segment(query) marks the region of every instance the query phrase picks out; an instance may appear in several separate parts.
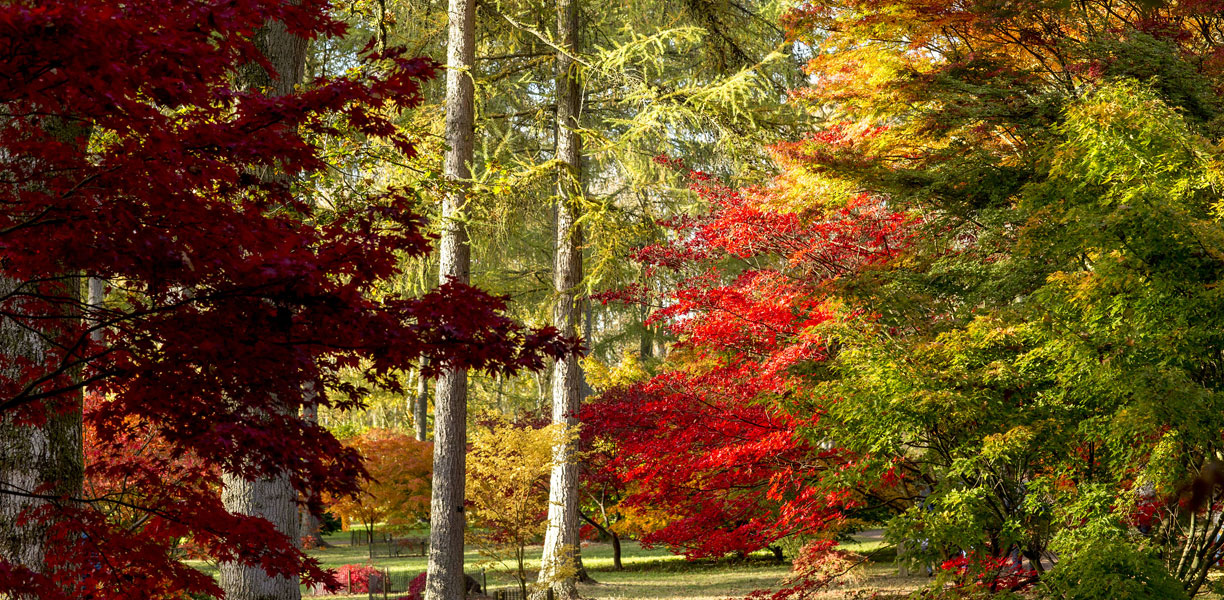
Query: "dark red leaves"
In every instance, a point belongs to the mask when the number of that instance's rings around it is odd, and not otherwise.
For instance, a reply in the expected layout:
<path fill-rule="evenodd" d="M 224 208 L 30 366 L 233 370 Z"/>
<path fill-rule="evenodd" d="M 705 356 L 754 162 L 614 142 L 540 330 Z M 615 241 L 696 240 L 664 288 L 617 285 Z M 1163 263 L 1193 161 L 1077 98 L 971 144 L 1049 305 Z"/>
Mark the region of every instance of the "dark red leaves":
<path fill-rule="evenodd" d="M 324 430 L 297 419 L 298 408 L 311 401 L 344 408 L 359 403 L 365 390 L 339 378 L 340 369 L 357 369 L 369 385 L 394 385 L 392 373 L 428 357 L 432 370 L 450 366 L 504 372 L 536 367 L 577 347 L 549 330 L 527 330 L 504 316 L 505 300 L 453 283 L 417 300 L 373 294 L 377 282 L 397 276 L 401 257 L 428 253 L 430 243 L 404 194 L 389 189 L 326 211 L 302 192 L 308 174 L 326 167 L 315 140 L 331 135 L 382 137 L 406 153 L 412 144 L 388 116 L 422 101 L 418 82 L 433 75 L 436 64 L 390 51 L 362 56 L 366 64 L 345 76 L 309 82 L 294 94 L 273 97 L 233 86 L 235 69 L 252 62 L 269 67 L 250 39 L 270 19 L 309 39 L 343 32 L 319 0 L 291 3 L 260 0 L 158 0 L 147 2 L 53 0 L 0 6 L 0 252 L 0 270 L 14 284 L 0 295 L 2 317 L 44 334 L 52 347 L 42 361 L 0 356 L 0 398 L 0 418 L 35 427 L 52 411 L 74 410 L 74 394 L 84 382 L 96 396 L 87 418 L 91 442 L 87 468 L 91 485 L 80 504 L 57 502 L 35 517 L 55 524 L 46 574 L 74 598 L 173 598 L 216 591 L 212 580 L 178 562 L 187 540 L 197 553 L 260 566 L 273 573 L 326 577 L 265 521 L 226 514 L 216 496 L 217 474 L 222 468 L 252 476 L 285 470 L 300 490 L 351 493 L 362 471 L 358 458 Z M 0 562 L 0 594 L 55 589 L 34 574 Z M 81 275 L 104 278 L 109 290 L 105 307 L 86 307 L 78 299 Z M 338 394 L 303 394 L 303 383 Z M 101 344 L 90 338 L 91 329 L 104 332 Z"/>

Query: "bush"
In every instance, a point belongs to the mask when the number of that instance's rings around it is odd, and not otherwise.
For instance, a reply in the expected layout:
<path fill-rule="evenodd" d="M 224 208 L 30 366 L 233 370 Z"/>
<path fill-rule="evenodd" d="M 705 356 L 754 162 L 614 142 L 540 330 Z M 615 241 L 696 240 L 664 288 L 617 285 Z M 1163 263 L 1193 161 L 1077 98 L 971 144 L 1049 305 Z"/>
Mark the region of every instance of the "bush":
<path fill-rule="evenodd" d="M 1076 555 L 1058 563 L 1043 581 L 1044 593 L 1041 597 L 1053 600 L 1189 600 L 1181 584 L 1167 570 L 1160 560 L 1122 542 L 1111 541 L 1089 547 Z"/>
<path fill-rule="evenodd" d="M 337 580 L 341 586 L 342 590 L 353 593 L 368 593 L 370 590 L 369 581 L 371 576 L 376 575 L 381 575 L 381 571 L 371 565 L 350 564 L 342 566 L 335 570 Z"/>
<path fill-rule="evenodd" d="M 400 596 L 397 600 L 423 600 L 423 598 L 426 582 L 426 573 L 422 572 L 410 582 L 407 595 Z"/>

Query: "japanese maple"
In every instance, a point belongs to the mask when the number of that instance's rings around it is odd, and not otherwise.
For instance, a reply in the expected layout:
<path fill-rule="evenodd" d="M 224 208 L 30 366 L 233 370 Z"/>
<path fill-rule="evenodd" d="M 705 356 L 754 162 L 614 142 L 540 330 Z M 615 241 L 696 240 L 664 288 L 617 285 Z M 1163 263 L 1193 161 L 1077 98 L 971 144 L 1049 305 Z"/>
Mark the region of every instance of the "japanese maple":
<path fill-rule="evenodd" d="M 777 189 L 732 190 L 700 172 L 689 172 L 693 187 L 710 206 L 709 213 L 672 220 L 672 242 L 642 249 L 636 256 L 652 269 L 668 269 L 676 281 L 653 318 L 666 321 L 679 340 L 668 359 L 672 366 L 648 381 L 611 389 L 583 411 L 583 421 L 616 445 L 616 456 L 608 466 L 633 485 L 622 505 L 660 510 L 668 516 L 664 525 L 643 537 L 643 543 L 665 545 L 691 558 L 753 552 L 790 536 L 818 533 L 835 527 L 860 500 L 848 490 L 820 483 L 825 474 L 850 467 L 855 459 L 831 440 L 807 439 L 802 432 L 821 419 L 821 400 L 809 397 L 802 388 L 803 376 L 828 357 L 829 342 L 819 331 L 826 323 L 846 318 L 847 310 L 830 300 L 823 287 L 840 276 L 888 259 L 904 246 L 910 226 L 907 216 L 889 210 L 879 198 L 857 196 L 842 205 L 799 212 L 776 208 Z"/>
<path fill-rule="evenodd" d="M 341 135 L 377 136 L 411 154 L 412 146 L 386 115 L 419 102 L 418 82 L 434 74 L 433 62 L 366 49 L 363 66 L 341 77 L 311 81 L 296 93 L 277 97 L 235 88 L 233 74 L 241 65 L 266 63 L 250 37 L 273 19 L 305 38 L 342 34 L 344 27 L 327 16 L 326 2 L 221 1 L 132 3 L 97 0 L 86 2 L 9 3 L 0 8 L 0 154 L 0 270 L 8 287 L 1 306 L 8 325 L 36 332 L 49 342 L 42 361 L 33 361 L 6 347 L 0 371 L 0 417 L 14 433 L 80 413 L 78 389 L 86 385 L 101 398 L 86 416 L 99 460 L 90 469 L 140 490 L 94 497 L 38 486 L 0 490 L 31 500 L 17 524 L 44 523 L 43 564 L 24 565 L 0 554 L 0 593 L 45 598 L 166 598 L 219 591 L 212 579 L 181 564 L 171 548 L 188 537 L 208 556 L 318 581 L 324 574 L 265 521 L 228 514 L 215 493 L 218 468 L 252 477 L 284 471 L 318 511 L 318 493 L 353 493 L 363 472 L 358 457 L 323 429 L 273 407 L 296 409 L 307 401 L 342 407 L 359 405 L 363 388 L 337 379 L 343 368 L 361 369 L 368 384 L 395 385 L 389 374 L 428 355 L 431 372 L 450 367 L 506 371 L 539 367 L 573 347 L 547 330 L 527 331 L 504 316 L 505 301 L 461 284 L 445 285 L 418 299 L 387 298 L 367 293 L 377 281 L 396 275 L 400 256 L 427 253 L 430 241 L 404 195 L 391 189 L 327 212 L 302 198 L 305 174 L 327 168 L 312 140 Z M 80 275 L 104 279 L 109 289 L 104 306 L 83 305 L 76 288 Z M 123 449 L 135 436 L 156 440 L 166 459 L 125 461 Z M 161 479 L 168 461 L 195 461 L 171 486 Z M 145 516 L 137 529 L 111 518 L 114 505 Z M 301 382 L 317 382 L 328 394 L 304 398 Z M 260 169 L 275 169 L 285 177 L 257 178 Z"/>
<path fill-rule="evenodd" d="M 375 524 L 382 522 L 395 528 L 410 525 L 428 514 L 430 498 L 430 482 L 432 470 L 432 444 L 418 441 L 406 435 L 387 430 L 373 429 L 345 442 L 346 446 L 357 450 L 361 455 L 370 478 L 363 483 L 360 494 L 324 498 L 329 511 L 352 524 L 362 524 L 368 533 L 372 537 Z"/>

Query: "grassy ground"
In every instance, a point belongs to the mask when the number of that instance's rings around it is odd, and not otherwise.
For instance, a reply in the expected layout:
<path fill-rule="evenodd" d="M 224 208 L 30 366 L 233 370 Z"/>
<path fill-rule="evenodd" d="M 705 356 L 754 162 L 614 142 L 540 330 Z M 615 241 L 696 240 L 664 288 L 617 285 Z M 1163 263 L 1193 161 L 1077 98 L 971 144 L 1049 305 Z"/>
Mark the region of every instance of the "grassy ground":
<path fill-rule="evenodd" d="M 597 583 L 580 585 L 582 596 L 594 600 L 718 600 L 743 597 L 752 591 L 776 587 L 790 571 L 789 563 L 779 564 L 761 554 L 739 561 L 708 561 L 688 562 L 663 550 L 647 550 L 632 542 L 624 542 L 622 561 L 625 570 L 613 571 L 611 545 L 593 542 L 582 549 L 584 564 Z M 822 600 L 856 600 L 880 592 L 880 599 L 900 598 L 928 583 L 929 579 L 923 575 L 900 576 L 893 562 L 895 554 L 875 535 L 867 532 L 841 548 L 868 555 L 872 560 L 860 571 L 857 580 L 817 596 Z M 351 545 L 349 533 L 339 533 L 326 537 L 331 547 L 310 551 L 324 568 L 334 569 L 346 564 L 368 564 L 389 572 L 396 592 L 389 598 L 398 598 L 406 582 L 425 570 L 426 557 L 370 558 L 365 544 Z M 518 585 L 507 569 L 494 564 L 474 550 L 465 553 L 468 573 L 480 580 L 485 578 L 490 589 L 505 589 Z M 540 546 L 528 550 L 528 573 L 538 570 Z M 366 594 L 326 596 L 329 600 L 355 600 L 369 598 Z M 201 563 L 198 567 L 211 573 L 216 569 Z"/>
<path fill-rule="evenodd" d="M 583 548 L 584 564 L 598 584 L 580 586 L 583 596 L 594 599 L 670 600 L 674 599 L 715 600 L 740 595 L 775 584 L 789 569 L 789 565 L 779 565 L 756 559 L 746 564 L 716 563 L 689 563 L 662 550 L 646 550 L 631 542 L 625 542 L 623 558 L 624 571 L 612 570 L 612 550 L 609 544 L 594 543 Z M 311 555 L 319 559 L 324 568 L 335 568 L 345 564 L 370 564 L 388 571 L 396 584 L 405 579 L 410 579 L 425 569 L 425 557 L 378 558 L 369 560 L 366 545 L 350 546 L 348 533 L 328 537 L 333 547 L 311 551 Z M 474 551 L 465 552 L 468 573 L 480 580 L 482 567 L 490 589 L 500 589 L 516 585 L 515 580 L 498 565 L 490 564 L 487 558 Z M 538 568 L 540 547 L 528 549 L 528 573 L 534 573 Z M 366 595 L 339 595 L 331 598 L 356 600 Z"/>
<path fill-rule="evenodd" d="M 583 597 L 593 600 L 719 600 L 743 597 L 754 590 L 774 588 L 789 573 L 789 564 L 778 564 L 760 554 L 746 561 L 690 562 L 661 550 L 646 550 L 632 542 L 625 542 L 623 559 L 625 570 L 613 571 L 611 546 L 607 544 L 591 544 L 583 548 L 584 563 L 598 584 L 579 586 Z M 924 574 L 901 576 L 894 562 L 896 552 L 880 540 L 879 532 L 866 532 L 840 547 L 869 556 L 870 560 L 850 582 L 816 596 L 818 600 L 900 600 L 933 581 Z M 380 558 L 369 560 L 366 545 L 351 546 L 348 532 L 327 537 L 333 547 L 311 551 L 325 568 L 335 568 L 345 564 L 370 564 L 390 572 L 397 593 L 389 594 L 389 598 L 398 598 L 403 584 L 425 570 L 425 557 Z M 516 581 L 473 550 L 466 553 L 467 572 L 480 579 L 482 566 L 486 567 L 485 579 L 493 590 L 514 587 Z M 540 547 L 529 549 L 528 573 L 538 569 Z M 365 595 L 342 595 L 322 597 L 331 600 L 355 600 L 369 598 Z M 198 562 L 199 569 L 215 574 L 215 568 Z M 1221 600 L 1220 596 L 1206 593 L 1201 600 Z"/>
<path fill-rule="evenodd" d="M 612 552 L 609 544 L 594 543 L 583 548 L 584 565 L 598 583 L 579 586 L 583 597 L 599 600 L 718 600 L 741 597 L 755 590 L 776 586 L 789 571 L 789 564 L 777 564 L 761 555 L 745 561 L 687 562 L 662 550 L 646 550 L 632 542 L 625 542 L 623 560 L 625 570 L 612 570 Z M 823 600 L 863 598 L 878 590 L 884 597 L 904 595 L 928 581 L 922 576 L 900 577 L 892 563 L 893 554 L 876 536 L 867 535 L 843 548 L 870 555 L 875 560 L 864 569 L 865 581 L 825 593 Z M 350 546 L 348 533 L 328 537 L 334 547 L 312 551 L 326 569 L 346 564 L 370 564 L 389 571 L 396 586 L 425 570 L 425 557 L 378 558 L 370 561 L 365 545 Z M 469 573 L 479 579 L 481 566 L 486 568 L 485 577 L 491 590 L 515 586 L 515 580 L 475 551 L 470 551 L 465 554 Z M 540 547 L 529 549 L 529 573 L 538 568 Z M 329 598 L 355 600 L 366 595 L 340 595 Z"/>

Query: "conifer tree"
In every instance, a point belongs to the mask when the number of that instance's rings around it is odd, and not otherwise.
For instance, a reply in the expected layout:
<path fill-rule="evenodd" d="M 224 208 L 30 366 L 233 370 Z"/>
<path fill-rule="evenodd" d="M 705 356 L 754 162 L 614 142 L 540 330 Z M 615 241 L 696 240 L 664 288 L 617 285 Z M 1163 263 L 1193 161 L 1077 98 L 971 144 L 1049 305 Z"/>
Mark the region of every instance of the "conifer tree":
<path fill-rule="evenodd" d="M 464 505 L 467 399 L 468 383 L 466 370 L 446 369 L 438 381 L 435 402 L 435 436 L 429 560 L 425 600 L 457 600 L 464 597 Z M 473 120 L 474 90 L 471 74 L 475 54 L 475 0 L 450 0 L 447 55 L 446 122 L 446 140 L 448 144 L 443 167 L 445 178 L 451 187 L 445 199 L 442 215 L 443 232 L 440 244 L 440 283 L 457 282 L 467 284 L 470 280 L 470 248 L 467 229 L 464 222 L 473 146 Z"/>
<path fill-rule="evenodd" d="M 580 116 L 582 94 L 577 60 L 579 30 L 579 0 L 558 0 L 556 5 L 558 46 L 556 58 L 556 161 L 558 165 L 553 286 L 555 297 L 553 326 L 567 335 L 577 336 L 583 311 L 578 289 L 582 281 L 582 229 L 579 222 L 584 183 L 581 150 Z M 538 582 L 552 587 L 559 598 L 569 600 L 577 597 L 576 581 L 579 545 L 578 533 L 579 471 L 576 436 L 559 436 L 554 446 L 549 488 L 548 522 Z M 553 375 L 551 420 L 554 426 L 572 429 L 578 426 L 576 416 L 581 404 L 583 388 L 582 371 L 576 355 L 556 361 Z"/>

